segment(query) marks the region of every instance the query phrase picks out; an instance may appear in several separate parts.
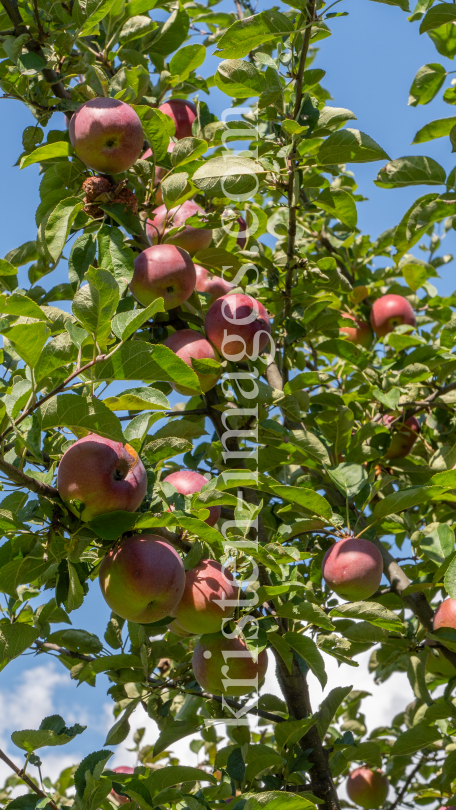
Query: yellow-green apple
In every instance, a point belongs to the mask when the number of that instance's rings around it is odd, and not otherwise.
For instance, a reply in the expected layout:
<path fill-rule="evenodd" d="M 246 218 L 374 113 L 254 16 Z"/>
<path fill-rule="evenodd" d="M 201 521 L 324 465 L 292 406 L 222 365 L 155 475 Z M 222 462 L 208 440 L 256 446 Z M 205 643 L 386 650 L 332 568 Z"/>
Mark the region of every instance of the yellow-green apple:
<path fill-rule="evenodd" d="M 367 322 L 357 318 L 350 314 L 343 312 L 341 314 L 344 318 L 352 320 L 355 324 L 353 327 L 343 326 L 339 328 L 339 332 L 347 337 L 348 340 L 356 345 L 359 345 L 367 349 L 371 346 L 373 338 L 373 333 L 371 327 Z"/>
<path fill-rule="evenodd" d="M 188 632 L 178 625 L 178 623 L 174 620 L 167 625 L 167 629 L 175 635 L 182 638 L 189 637 L 195 634 Z"/>
<path fill-rule="evenodd" d="M 370 318 L 372 328 L 376 335 L 380 337 L 384 336 L 393 331 L 396 326 L 406 324 L 416 327 L 416 319 L 415 314 L 411 305 L 407 299 L 400 295 L 394 294 L 387 294 L 377 299 L 372 306 Z"/>
<path fill-rule="evenodd" d="M 69 126 L 70 140 L 78 158 L 92 170 L 105 174 L 117 174 L 127 171 L 141 155 L 144 137 L 140 119 L 131 106 L 117 99 L 102 97 L 86 101 L 72 116 Z"/>
<path fill-rule="evenodd" d="M 223 296 L 228 294 L 234 288 L 233 284 L 220 277 L 214 276 L 205 268 L 198 264 L 195 264 L 196 274 L 196 291 L 203 293 L 208 293 L 211 297 L 209 303 L 210 304 L 214 303 L 214 301 Z"/>
<path fill-rule="evenodd" d="M 207 359 L 219 362 L 219 358 L 214 348 L 205 337 L 195 330 L 191 329 L 177 330 L 164 341 L 164 345 L 168 347 L 190 367 L 193 368 L 192 359 L 201 360 Z M 220 375 L 220 371 L 213 373 L 203 374 L 196 371 L 202 390 L 204 394 L 216 385 Z M 199 392 L 176 383 L 172 383 L 172 387 L 179 393 L 188 396 L 196 395 Z"/>
<path fill-rule="evenodd" d="M 130 283 L 130 288 L 133 295 L 143 306 L 147 306 L 159 297 L 163 297 L 165 310 L 169 310 L 178 306 L 188 299 L 194 291 L 196 280 L 196 273 L 194 264 L 189 254 L 181 248 L 171 244 L 162 244 L 149 247 L 140 253 L 135 259 L 133 277 Z"/>
<path fill-rule="evenodd" d="M 161 188 L 158 187 L 165 176 L 168 172 L 168 169 L 155 165 L 154 180 L 153 184 L 155 189 L 155 200 L 159 205 L 163 203 L 163 197 L 162 193 Z M 142 155 L 142 159 L 145 160 L 152 156 L 154 154 L 150 148 Z M 175 143 L 171 141 L 166 149 L 168 153 L 172 152 L 175 146 Z"/>
<path fill-rule="evenodd" d="M 456 599 L 448 598 L 441 603 L 434 616 L 433 623 L 434 630 L 444 627 L 456 629 Z"/>
<path fill-rule="evenodd" d="M 159 111 L 167 115 L 173 120 L 175 127 L 175 135 L 178 140 L 183 138 L 192 136 L 192 125 L 196 118 L 197 114 L 196 106 L 193 102 L 183 99 L 169 99 L 159 107 Z"/>
<path fill-rule="evenodd" d="M 175 620 L 184 630 L 196 634 L 210 634 L 218 632 L 222 627 L 223 620 L 232 618 L 239 596 L 239 590 L 230 571 L 213 559 L 201 560 L 193 569 L 186 572 L 186 581 L 183 595 L 175 612 Z"/>
<path fill-rule="evenodd" d="M 160 537 L 156 535 L 143 534 L 125 538 L 105 555 L 100 567 L 99 580 L 102 593 L 109 607 L 118 615 L 126 620 L 138 623 L 153 623 L 173 614 L 182 596 L 185 584 L 185 573 L 183 563 L 177 551 Z"/>
<path fill-rule="evenodd" d="M 131 447 L 95 434 L 89 434 L 75 442 L 64 454 L 59 465 L 57 475 L 57 486 L 61 499 L 85 521 L 89 521 L 100 515 L 113 511 L 125 511 L 134 512 L 140 505 L 147 491 L 147 473 L 136 451 Z M 80 501 L 85 505 L 81 513 L 77 504 L 72 506 L 71 501 Z"/>
<path fill-rule="evenodd" d="M 165 477 L 163 480 L 173 485 L 179 494 L 188 496 L 201 491 L 202 487 L 208 482 L 205 476 L 195 471 L 185 470 L 178 470 Z M 205 521 L 208 525 L 213 526 L 218 522 L 221 512 L 221 506 L 213 506 L 209 508 L 209 515 Z"/>
<path fill-rule="evenodd" d="M 234 697 L 245 695 L 259 688 L 266 674 L 268 663 L 266 650 L 262 650 L 255 661 L 250 651 L 242 640 L 238 638 L 228 639 L 220 632 L 202 636 L 195 647 L 192 660 L 192 666 L 195 677 L 201 688 L 215 695 L 223 695 Z"/>
<path fill-rule="evenodd" d="M 205 329 L 207 337 L 224 358 L 236 362 L 240 362 L 248 356 L 253 357 L 261 353 L 269 342 L 269 337 L 271 329 L 269 318 L 265 308 L 260 302 L 248 295 L 232 293 L 219 298 L 213 303 L 206 314 L 205 323 Z"/>
<path fill-rule="evenodd" d="M 188 219 L 203 212 L 202 208 L 192 200 L 186 200 L 183 204 L 167 211 L 165 204 L 155 208 L 146 225 L 147 238 L 152 246 L 160 242 L 176 245 L 187 251 L 192 255 L 198 251 L 209 247 L 212 240 L 212 229 L 198 228 L 185 224 Z M 172 229 L 184 226 L 183 230 L 168 238 L 167 235 Z"/>
<path fill-rule="evenodd" d="M 366 810 L 378 810 L 385 802 L 387 798 L 389 790 L 389 780 L 378 770 L 374 771 L 365 767 L 360 767 L 351 772 L 347 780 L 346 787 L 348 796 L 353 802 Z"/>
<path fill-rule="evenodd" d="M 413 416 L 402 422 L 395 423 L 395 432 L 393 432 L 390 445 L 384 457 L 389 460 L 397 459 L 406 457 L 411 451 L 417 439 L 420 432 L 420 422 Z M 382 419 L 382 423 L 389 426 L 396 417 L 390 414 L 386 414 Z"/>
<path fill-rule="evenodd" d="M 379 549 L 371 542 L 365 539 L 347 536 L 335 543 L 325 554 L 322 565 L 322 573 L 326 583 L 340 597 L 349 601 L 361 601 L 373 595 L 379 587 L 383 571 L 383 561 Z"/>
<path fill-rule="evenodd" d="M 120 795 L 113 790 L 111 790 L 111 794 L 116 800 L 118 804 L 123 805 L 131 800 L 126 796 Z M 112 769 L 115 773 L 132 774 L 134 773 L 134 768 L 127 766 L 119 766 Z"/>

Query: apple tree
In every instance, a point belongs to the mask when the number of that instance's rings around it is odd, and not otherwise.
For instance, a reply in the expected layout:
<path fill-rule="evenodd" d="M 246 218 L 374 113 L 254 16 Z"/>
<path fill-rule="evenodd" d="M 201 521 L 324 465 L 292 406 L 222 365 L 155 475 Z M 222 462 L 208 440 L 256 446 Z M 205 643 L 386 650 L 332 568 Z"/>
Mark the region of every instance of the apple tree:
<path fill-rule="evenodd" d="M 77 687 L 106 673 L 116 718 L 105 745 L 51 781 L 41 766 L 40 751 L 68 743 L 85 730 L 57 715 L 44 718 L 39 729 L 14 731 L 11 741 L 26 758 L 21 770 L 0 750 L 11 773 L 0 793 L 0 803 L 8 808 L 106 810 L 127 802 L 141 810 L 252 810 L 431 807 L 456 805 L 456 559 L 453 517 L 456 500 L 456 315 L 456 297 L 440 297 L 433 281 L 451 256 L 440 254 L 442 239 L 456 224 L 456 171 L 426 156 L 391 157 L 369 135 L 354 128 L 355 115 L 321 85 L 326 71 L 313 65 L 319 45 L 346 13 L 318 0 L 288 0 L 286 6 L 255 12 L 248 0 L 237 0 L 228 12 L 210 4 L 149 0 L 0 0 L 0 84 L 4 97 L 25 105 L 31 115 L 19 149 L 18 172 L 40 165 L 36 240 L 13 246 L 0 263 L 0 331 L 3 337 L 0 418 L 1 529 L 0 588 L 5 597 L 0 623 L 0 668 L 23 654 L 56 657 Z M 456 5 L 419 0 L 408 21 L 432 39 L 442 62 L 424 65 L 411 81 L 410 104 L 429 104 L 440 92 L 448 104 L 456 103 L 447 68 L 455 53 Z M 373 239 L 357 228 L 357 187 L 351 164 L 378 161 L 378 187 L 431 186 L 390 229 Z M 409 679 L 410 699 L 390 725 L 366 731 L 362 693 L 351 688 L 350 669 L 367 650 L 377 683 L 399 672 Z M 143 729 L 135 732 L 138 767 L 110 771 L 111 754 L 137 724 L 140 706 L 156 721 L 160 733 L 153 747 L 143 744 Z M 107 606 L 105 639 L 73 626 L 72 616 L 99 580 Z M 427 123 L 415 136 L 415 145 L 446 136 L 456 149 L 456 117 Z M 339 663 L 341 676 L 318 706 L 309 701 L 309 672 L 326 688 L 328 655 Z M 204 755 L 199 769 L 177 762 L 171 746 L 197 732 L 193 747 Z M 261 689 L 269 658 L 275 665 L 281 695 Z M 227 110 L 218 118 L 211 110 L 211 87 L 225 93 Z M 198 75 L 213 47 L 219 63 L 213 76 Z M 408 14 L 408 0 L 386 0 Z"/>

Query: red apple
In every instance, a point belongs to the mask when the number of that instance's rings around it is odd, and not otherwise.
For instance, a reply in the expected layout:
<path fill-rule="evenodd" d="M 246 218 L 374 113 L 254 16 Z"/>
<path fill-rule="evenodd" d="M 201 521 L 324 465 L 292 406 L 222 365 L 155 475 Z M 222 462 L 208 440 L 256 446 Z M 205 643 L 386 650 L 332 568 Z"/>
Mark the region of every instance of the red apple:
<path fill-rule="evenodd" d="M 185 573 L 183 563 L 177 551 L 160 537 L 155 535 L 144 534 L 125 538 L 104 557 L 100 567 L 99 580 L 103 595 L 110 608 L 118 615 L 126 620 L 138 623 L 152 623 L 173 614 L 182 596 L 185 584 Z"/>
<path fill-rule="evenodd" d="M 195 264 L 196 274 L 196 291 L 203 293 L 208 293 L 211 297 L 209 303 L 210 304 L 214 303 L 214 301 L 230 292 L 234 288 L 233 284 L 220 277 L 214 276 L 208 270 L 197 264 Z"/>
<path fill-rule="evenodd" d="M 347 780 L 346 787 L 349 798 L 355 803 L 366 810 L 378 810 L 385 802 L 387 798 L 389 789 L 389 780 L 378 770 L 373 771 L 365 767 L 360 767 L 351 772 Z"/>
<path fill-rule="evenodd" d="M 413 415 L 404 422 L 399 422 L 394 426 L 396 429 L 392 436 L 390 445 L 384 457 L 389 460 L 397 459 L 406 457 L 411 451 L 417 439 L 420 432 L 420 423 Z M 396 416 L 388 414 L 382 418 L 382 423 L 389 426 Z"/>
<path fill-rule="evenodd" d="M 187 226 L 181 231 L 168 239 L 165 238 L 171 229 L 184 226 L 187 219 L 204 210 L 192 200 L 186 200 L 183 204 L 167 211 L 166 206 L 162 204 L 152 212 L 152 217 L 147 221 L 146 230 L 149 242 L 153 245 L 164 241 L 168 244 L 177 245 L 192 255 L 198 251 L 209 247 L 212 240 L 212 230 Z"/>
<path fill-rule="evenodd" d="M 263 305 L 250 296 L 243 294 L 230 294 L 218 298 L 211 306 L 207 313 L 205 320 L 205 329 L 208 339 L 226 359 L 236 362 L 240 362 L 248 356 L 254 356 L 260 354 L 269 342 L 269 336 L 271 332 L 269 317 Z"/>
<path fill-rule="evenodd" d="M 384 336 L 393 331 L 396 326 L 406 324 L 416 327 L 416 321 L 415 314 L 411 305 L 407 299 L 402 296 L 394 294 L 388 294 L 381 297 L 375 301 L 372 307 L 370 318 L 372 328 L 376 335 L 380 337 Z"/>
<path fill-rule="evenodd" d="M 192 329 L 184 329 L 173 333 L 164 341 L 164 345 L 168 347 L 180 357 L 189 367 L 193 368 L 192 359 L 209 359 L 218 361 L 219 359 L 212 345 L 198 332 Z M 196 372 L 201 386 L 201 390 L 205 393 L 211 389 L 216 385 L 220 375 L 220 372 L 209 374 L 203 374 Z M 172 387 L 179 393 L 189 397 L 199 392 L 187 387 L 172 382 Z"/>
<path fill-rule="evenodd" d="M 447 627 L 456 629 L 456 599 L 448 598 L 441 603 L 434 616 L 433 624 L 434 630 L 438 629 L 442 627 Z"/>
<path fill-rule="evenodd" d="M 70 509 L 78 514 L 79 510 L 71 505 L 71 501 L 77 500 L 84 504 L 84 508 L 80 516 L 82 520 L 89 521 L 100 515 L 113 511 L 125 511 L 134 512 L 140 505 L 147 491 L 147 473 L 136 451 L 131 447 L 95 434 L 90 434 L 75 442 L 64 454 L 59 465 L 57 475 L 57 486 L 60 496 Z"/>
<path fill-rule="evenodd" d="M 356 345 L 359 345 L 367 349 L 369 349 L 372 343 L 373 337 L 373 333 L 370 325 L 366 322 L 357 318 L 350 314 L 343 312 L 341 314 L 344 318 L 352 320 L 356 325 L 352 327 L 343 326 L 339 328 L 339 332 L 347 337 L 348 340 Z"/>
<path fill-rule="evenodd" d="M 170 474 L 163 479 L 174 486 L 178 493 L 188 496 L 201 491 L 202 487 L 208 482 L 205 476 L 195 471 L 185 470 L 179 470 Z M 210 526 L 214 526 L 220 518 L 221 510 L 221 506 L 213 506 L 209 508 L 209 515 L 205 522 Z"/>
<path fill-rule="evenodd" d="M 159 107 L 159 111 L 169 116 L 173 121 L 175 125 L 175 135 L 178 140 L 183 138 L 192 136 L 192 125 L 197 116 L 197 109 L 193 102 L 183 99 L 170 99 Z"/>
<path fill-rule="evenodd" d="M 212 694 L 233 697 L 245 695 L 259 688 L 266 674 L 268 663 L 266 649 L 260 652 L 256 662 L 242 640 L 238 638 L 228 639 L 221 632 L 202 636 L 195 648 L 192 660 L 192 666 L 195 677 L 201 687 Z"/>
<path fill-rule="evenodd" d="M 186 573 L 186 581 L 183 595 L 175 613 L 176 622 L 186 631 L 196 634 L 209 634 L 218 632 L 222 628 L 223 620 L 232 617 L 238 600 L 239 590 L 231 573 L 215 560 L 210 559 L 200 561 L 195 567 Z M 233 604 L 219 605 L 220 601 Z"/>
<path fill-rule="evenodd" d="M 196 280 L 196 273 L 194 264 L 189 254 L 181 248 L 171 244 L 160 244 L 148 248 L 140 253 L 136 258 L 134 264 L 134 274 L 130 286 L 131 291 L 134 296 L 143 306 L 147 306 L 159 297 L 163 297 L 165 310 L 169 310 L 178 306 L 188 299 L 194 291 Z"/>
<path fill-rule="evenodd" d="M 380 552 L 374 544 L 366 539 L 347 536 L 335 543 L 325 554 L 322 565 L 322 574 L 329 588 L 342 598 L 351 601 L 362 601 L 372 596 L 379 587 L 383 571 L 383 560 Z"/>
<path fill-rule="evenodd" d="M 140 119 L 131 106 L 117 99 L 101 97 L 86 101 L 72 116 L 69 126 L 70 140 L 78 158 L 92 170 L 105 174 L 117 174 L 127 171 L 141 155 L 144 137 Z"/>
<path fill-rule="evenodd" d="M 127 796 L 123 796 L 118 794 L 113 790 L 111 790 L 111 795 L 116 799 L 118 804 L 122 805 L 131 801 Z M 116 773 L 133 774 L 135 769 L 128 766 L 121 766 L 111 769 Z"/>

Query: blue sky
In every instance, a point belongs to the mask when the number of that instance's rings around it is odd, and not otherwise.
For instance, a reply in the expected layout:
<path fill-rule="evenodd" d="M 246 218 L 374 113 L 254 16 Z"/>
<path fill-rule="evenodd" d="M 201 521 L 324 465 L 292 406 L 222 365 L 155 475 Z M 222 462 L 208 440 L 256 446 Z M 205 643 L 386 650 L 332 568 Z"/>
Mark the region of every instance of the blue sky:
<path fill-rule="evenodd" d="M 454 114 L 451 106 L 438 99 L 425 107 L 407 107 L 408 91 L 417 70 L 428 62 L 440 62 L 449 70 L 455 70 L 454 64 L 439 56 L 427 35 L 419 36 L 418 24 L 411 25 L 399 8 L 365 0 L 340 3 L 335 9 L 349 11 L 349 16 L 332 20 L 333 36 L 320 43 L 320 51 L 314 64 L 328 72 L 322 83 L 333 95 L 329 105 L 345 107 L 353 111 L 359 120 L 352 124 L 375 139 L 392 158 L 408 155 L 428 155 L 440 162 L 448 173 L 456 163 L 448 137 L 418 146 L 410 145 L 417 130 L 430 120 Z M 106 694 L 107 680 L 101 675 L 96 690 L 84 684 L 77 688 L 65 669 L 47 657 L 26 656 L 14 661 L 0 674 L 0 746 L 11 755 L 15 752 L 8 735 L 17 728 L 37 727 L 44 715 L 59 712 L 67 720 L 88 724 L 88 730 L 63 750 L 53 749 L 52 756 L 44 757 L 44 771 L 52 773 L 102 746 L 112 720 L 109 716 L 112 704 Z M 1 198 L 0 256 L 36 236 L 34 213 L 39 200 L 37 167 L 33 166 L 21 171 L 14 165 L 21 150 L 21 136 L 24 128 L 34 123 L 32 116 L 19 102 L 1 99 L 0 151 L 3 181 Z M 360 192 L 369 200 L 359 205 L 359 226 L 374 237 L 396 224 L 414 199 L 428 189 L 379 190 L 372 182 L 382 163 L 369 163 L 348 167 L 356 172 Z M 370 727 L 385 723 L 412 697 L 406 677 L 398 674 L 378 691 L 367 672 L 367 659 L 361 656 L 359 669 L 344 667 L 339 674 L 333 659 L 329 662 L 330 686 L 354 683 L 356 689 L 373 687 L 377 698 L 368 700 L 366 711 Z M 74 627 L 83 627 L 102 637 L 110 614 L 95 582 L 81 609 L 71 614 Z M 449 294 L 455 289 L 453 264 L 441 268 L 442 278 L 434 280 L 440 293 Z M 214 88 L 209 103 L 211 108 L 218 116 L 229 104 L 229 99 Z M 117 747 L 115 764 L 134 764 L 128 743 Z M 42 282 L 47 288 L 66 278 L 66 263 L 62 262 L 57 271 Z M 455 233 L 451 231 L 442 247 L 441 253 L 456 252 Z M 205 76 L 213 73 L 219 60 L 211 55 L 201 70 Z M 185 741 L 173 749 L 185 753 L 186 762 L 194 761 Z M 266 690 L 278 692 L 271 664 Z M 155 725 L 148 719 L 147 741 L 151 742 L 157 735 Z M 55 115 L 50 128 L 64 128 L 63 116 Z M 312 679 L 313 702 L 321 700 L 321 691 Z M 225 0 L 218 8 L 231 9 L 233 5 Z M 270 5 L 264 3 L 257 6 L 258 12 Z M 144 725 L 144 715 L 133 724 Z M 7 771 L 1 766 L 0 777 Z M 23 762 L 20 752 L 16 762 Z"/>

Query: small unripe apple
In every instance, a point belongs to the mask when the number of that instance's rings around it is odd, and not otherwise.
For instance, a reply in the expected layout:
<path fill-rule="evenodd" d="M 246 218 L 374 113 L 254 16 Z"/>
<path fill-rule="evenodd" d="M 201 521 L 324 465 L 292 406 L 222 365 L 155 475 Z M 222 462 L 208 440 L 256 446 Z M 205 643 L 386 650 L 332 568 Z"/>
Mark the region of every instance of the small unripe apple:
<path fill-rule="evenodd" d="M 322 565 L 322 573 L 326 583 L 340 597 L 349 601 L 362 601 L 372 596 L 379 587 L 383 572 L 383 561 L 379 549 L 371 542 L 365 539 L 347 536 L 334 544 L 325 554 Z"/>
<path fill-rule="evenodd" d="M 81 501 L 85 507 L 80 515 L 82 520 L 89 521 L 100 515 L 113 511 L 125 511 L 134 512 L 140 505 L 147 491 L 147 473 L 136 451 L 131 447 L 95 434 L 89 434 L 75 442 L 64 454 L 59 465 L 57 475 L 57 486 L 61 499 L 78 514 L 77 506 L 72 508 L 71 501 Z"/>
<path fill-rule="evenodd" d="M 239 590 L 231 573 L 215 560 L 209 559 L 200 561 L 195 567 L 186 573 L 186 581 L 183 595 L 175 613 L 175 618 L 178 624 L 185 630 L 195 634 L 208 634 L 215 633 L 221 630 L 224 619 L 229 619 L 233 615 L 236 605 L 219 605 L 218 602 L 224 600 L 235 603 L 238 599 Z"/>
<path fill-rule="evenodd" d="M 229 639 L 222 632 L 202 636 L 195 648 L 192 660 L 192 666 L 195 677 L 201 687 L 212 694 L 234 697 L 245 695 L 259 688 L 266 674 L 268 663 L 266 649 L 260 652 L 256 662 L 243 641 L 239 638 Z"/>
<path fill-rule="evenodd" d="M 202 487 L 208 482 L 205 476 L 195 471 L 185 470 L 179 470 L 170 474 L 163 479 L 174 486 L 178 493 L 188 496 L 201 491 Z M 221 512 L 221 506 L 213 506 L 209 508 L 209 515 L 205 521 L 208 525 L 213 526 L 218 522 Z"/>
<path fill-rule="evenodd" d="M 72 116 L 69 126 L 70 140 L 78 158 L 92 170 L 105 174 L 117 174 L 127 171 L 141 155 L 144 137 L 140 119 L 131 106 L 117 99 L 101 97 L 86 101 Z"/>
<path fill-rule="evenodd" d="M 162 244 L 152 246 L 141 252 L 136 258 L 134 264 L 134 274 L 129 286 L 134 297 L 145 307 L 161 296 L 164 301 L 164 306 L 167 311 L 178 306 L 188 299 L 194 291 L 196 280 L 196 273 L 194 264 L 189 254 L 181 248 L 171 244 Z"/>
<path fill-rule="evenodd" d="M 164 241 L 168 244 L 177 245 L 192 255 L 198 251 L 209 247 L 212 240 L 212 229 L 196 228 L 186 224 L 183 230 L 168 239 L 166 237 L 170 230 L 183 226 L 189 218 L 203 212 L 202 208 L 192 200 L 186 200 L 183 204 L 167 211 L 164 204 L 154 210 L 146 225 L 146 231 L 149 242 L 153 245 Z"/>
<path fill-rule="evenodd" d="M 374 771 L 365 767 L 360 767 L 351 772 L 347 780 L 346 787 L 349 798 L 355 803 L 366 810 L 378 810 L 385 802 L 387 798 L 389 790 L 389 781 L 379 770 Z"/>
<path fill-rule="evenodd" d="M 182 596 L 185 584 L 185 573 L 183 563 L 177 551 L 160 537 L 155 535 L 144 534 L 125 538 L 104 557 L 100 567 L 99 580 L 102 593 L 109 607 L 119 616 L 129 621 L 140 623 L 152 623 L 173 614 Z"/>
<path fill-rule="evenodd" d="M 218 361 L 218 356 L 213 347 L 205 337 L 195 330 L 191 329 L 179 330 L 172 334 L 164 341 L 164 345 L 169 348 L 191 368 L 193 368 L 192 359 L 200 360 L 207 359 Z M 202 390 L 204 394 L 216 385 L 220 375 L 220 372 L 212 374 L 202 374 L 196 371 Z M 187 387 L 175 383 L 171 383 L 174 390 L 188 397 L 199 393 Z"/>
<path fill-rule="evenodd" d="M 444 627 L 456 629 L 456 599 L 448 598 L 442 602 L 435 613 L 433 623 L 434 630 Z"/>
<path fill-rule="evenodd" d="M 116 799 L 118 804 L 122 805 L 131 801 L 127 796 L 123 796 L 118 794 L 113 790 L 111 790 L 111 795 Z M 134 774 L 134 768 L 127 766 L 118 766 L 118 767 L 112 769 L 115 773 Z"/>
<path fill-rule="evenodd" d="M 197 116 L 196 106 L 193 102 L 183 99 L 171 99 L 158 107 L 159 111 L 169 116 L 174 121 L 175 127 L 175 135 L 178 140 L 183 138 L 192 136 L 192 125 Z"/>
<path fill-rule="evenodd" d="M 347 337 L 348 340 L 356 345 L 359 345 L 367 349 L 369 349 L 372 343 L 373 337 L 373 333 L 370 325 L 366 322 L 357 318 L 350 314 L 344 312 L 340 314 L 345 318 L 352 320 L 356 325 L 352 327 L 343 326 L 339 328 L 339 332 Z"/>
<path fill-rule="evenodd" d="M 417 439 L 420 432 L 420 424 L 416 418 L 412 416 L 405 421 L 396 423 L 395 430 L 392 435 L 390 445 L 384 457 L 389 460 L 397 459 L 406 457 L 411 451 Z M 389 414 L 383 417 L 382 423 L 388 426 L 396 417 Z"/>
<path fill-rule="evenodd" d="M 210 306 L 205 319 L 205 330 L 208 338 L 224 358 L 238 363 L 248 356 L 254 357 L 262 352 L 270 341 L 271 328 L 268 315 L 263 305 L 250 296 L 243 294 L 230 294 L 219 298 Z"/>
<path fill-rule="evenodd" d="M 196 291 L 203 293 L 208 293 L 211 297 L 209 303 L 210 304 L 214 303 L 214 301 L 223 296 L 228 294 L 234 288 L 233 284 L 220 277 L 214 276 L 208 270 L 197 264 L 195 264 L 196 274 Z"/>
<path fill-rule="evenodd" d="M 395 294 L 388 294 L 381 297 L 375 301 L 372 307 L 370 318 L 372 328 L 376 335 L 380 337 L 384 336 L 393 331 L 396 326 L 406 324 L 416 327 L 416 318 L 412 307 L 408 300 L 402 296 Z"/>

